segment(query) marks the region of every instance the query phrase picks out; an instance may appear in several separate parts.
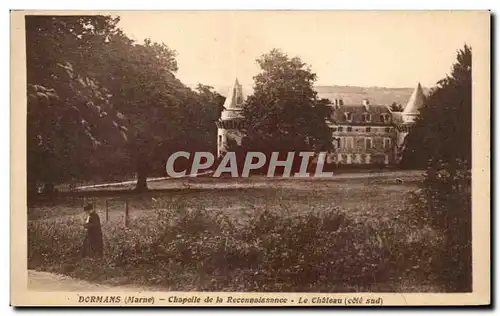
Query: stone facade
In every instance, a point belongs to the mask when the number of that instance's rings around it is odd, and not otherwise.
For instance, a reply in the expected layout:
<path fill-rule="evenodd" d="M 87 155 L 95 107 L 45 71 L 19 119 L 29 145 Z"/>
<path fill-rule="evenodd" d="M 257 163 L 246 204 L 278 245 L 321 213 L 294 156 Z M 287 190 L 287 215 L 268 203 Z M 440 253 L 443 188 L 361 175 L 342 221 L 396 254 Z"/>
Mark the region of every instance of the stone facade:
<path fill-rule="evenodd" d="M 339 164 L 390 164 L 394 162 L 394 146 L 396 132 L 392 122 L 392 114 L 388 107 L 379 105 L 371 105 L 367 99 L 363 105 L 344 105 L 341 100 L 335 100 L 333 105 L 333 113 L 329 123 L 332 130 L 332 134 L 334 150 L 329 156 L 328 162 Z"/>

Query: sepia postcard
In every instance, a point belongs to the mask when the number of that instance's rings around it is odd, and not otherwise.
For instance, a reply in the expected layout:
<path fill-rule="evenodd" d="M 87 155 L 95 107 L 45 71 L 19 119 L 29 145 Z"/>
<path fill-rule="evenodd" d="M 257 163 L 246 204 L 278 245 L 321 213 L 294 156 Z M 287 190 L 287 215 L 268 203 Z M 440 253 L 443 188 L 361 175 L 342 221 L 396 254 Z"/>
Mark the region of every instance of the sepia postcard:
<path fill-rule="evenodd" d="M 275 306 L 346 306 L 491 305 L 490 234 L 490 11 L 11 11 L 11 306 L 237 306 L 242 307 Z"/>

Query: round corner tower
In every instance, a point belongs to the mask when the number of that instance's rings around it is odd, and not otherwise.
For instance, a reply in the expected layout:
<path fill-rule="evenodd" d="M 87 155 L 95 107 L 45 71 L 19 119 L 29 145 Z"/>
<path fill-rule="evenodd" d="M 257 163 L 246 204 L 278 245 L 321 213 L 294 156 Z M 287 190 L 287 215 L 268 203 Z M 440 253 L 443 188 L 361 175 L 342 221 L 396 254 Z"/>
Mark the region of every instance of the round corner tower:
<path fill-rule="evenodd" d="M 425 101 L 425 97 L 420 82 L 414 90 L 407 104 L 402 112 L 402 118 L 403 122 L 411 125 L 415 123 L 416 119 L 419 114 L 419 110 L 423 107 Z"/>
<path fill-rule="evenodd" d="M 420 109 L 424 106 L 425 100 L 425 96 L 422 88 L 419 82 L 416 88 L 415 88 L 404 109 L 401 113 L 399 121 L 397 125 L 397 157 L 397 162 L 402 158 L 401 153 L 403 152 L 405 144 L 405 139 L 408 134 L 415 123 L 417 118 L 419 114 Z"/>
<path fill-rule="evenodd" d="M 243 137 L 243 133 L 241 130 L 243 117 L 242 113 L 244 100 L 243 96 L 242 87 L 237 78 L 236 78 L 234 83 L 228 94 L 223 106 L 224 110 L 222 111 L 220 119 L 216 122 L 218 130 L 217 137 L 217 156 L 220 157 L 227 151 L 232 142 L 234 142 L 238 145 L 240 145 Z"/>

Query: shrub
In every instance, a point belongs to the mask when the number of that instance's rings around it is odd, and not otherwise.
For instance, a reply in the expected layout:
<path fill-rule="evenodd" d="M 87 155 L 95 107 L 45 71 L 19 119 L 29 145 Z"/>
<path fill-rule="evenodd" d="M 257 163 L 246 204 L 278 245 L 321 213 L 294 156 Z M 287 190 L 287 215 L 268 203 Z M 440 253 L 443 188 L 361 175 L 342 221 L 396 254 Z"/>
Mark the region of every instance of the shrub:
<path fill-rule="evenodd" d="M 444 246 L 441 254 L 441 258 L 434 269 L 440 273 L 442 280 L 450 291 L 472 291 L 472 229 L 471 206 L 471 174 L 468 164 L 461 160 L 449 162 L 430 160 L 425 179 L 422 189 L 414 195 L 415 203 L 422 219 L 428 222 L 436 229 L 443 232 L 444 238 Z"/>
<path fill-rule="evenodd" d="M 67 218 L 58 222 L 48 221 L 31 222 L 29 226 L 29 263 L 31 267 L 64 273 L 77 277 L 106 282 L 124 283 L 129 282 L 156 285 L 174 290 L 233 291 L 284 291 L 297 292 L 368 291 L 397 291 L 398 281 L 412 277 L 421 280 L 432 280 L 431 270 L 427 268 L 437 256 L 435 249 L 439 249 L 439 237 L 430 230 L 409 229 L 404 218 L 393 218 L 377 224 L 354 220 L 338 208 L 334 207 L 318 211 L 314 210 L 290 214 L 283 204 L 279 209 L 256 209 L 253 217 L 242 223 L 226 213 L 187 208 L 181 205 L 156 205 L 157 209 L 153 217 L 144 216 L 131 220 L 128 228 L 113 224 L 104 226 L 105 257 L 97 260 L 79 258 L 78 249 L 84 233 L 73 228 L 81 223 L 78 218 Z"/>

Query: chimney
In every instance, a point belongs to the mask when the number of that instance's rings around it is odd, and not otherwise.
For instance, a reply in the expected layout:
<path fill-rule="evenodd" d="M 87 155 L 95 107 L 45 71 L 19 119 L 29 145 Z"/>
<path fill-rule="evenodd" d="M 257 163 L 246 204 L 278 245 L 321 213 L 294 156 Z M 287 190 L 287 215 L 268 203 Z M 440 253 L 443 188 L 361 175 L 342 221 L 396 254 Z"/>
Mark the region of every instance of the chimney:
<path fill-rule="evenodd" d="M 364 99 L 363 102 L 364 107 L 367 109 L 368 109 L 369 105 L 369 100 L 368 99 Z"/>

